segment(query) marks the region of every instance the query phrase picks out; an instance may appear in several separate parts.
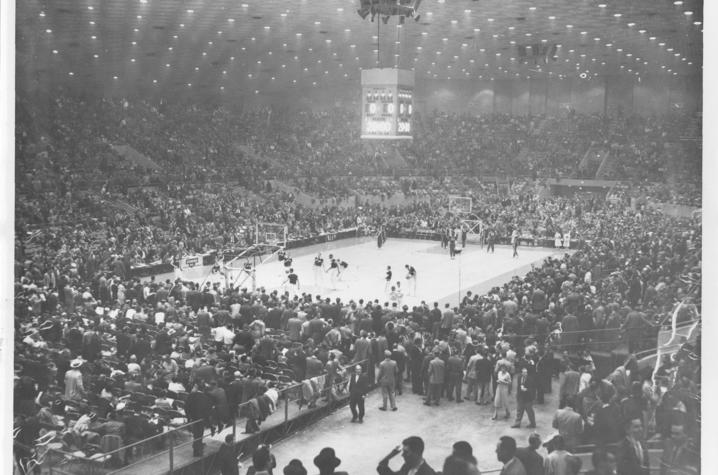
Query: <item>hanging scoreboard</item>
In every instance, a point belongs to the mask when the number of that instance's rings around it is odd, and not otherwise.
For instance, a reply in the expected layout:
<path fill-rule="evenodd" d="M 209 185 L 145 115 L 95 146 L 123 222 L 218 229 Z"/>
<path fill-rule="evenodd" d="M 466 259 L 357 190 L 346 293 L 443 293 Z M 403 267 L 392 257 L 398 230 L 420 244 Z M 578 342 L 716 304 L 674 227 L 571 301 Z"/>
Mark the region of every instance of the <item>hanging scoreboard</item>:
<path fill-rule="evenodd" d="M 361 139 L 413 139 L 413 126 L 412 121 L 413 107 L 414 71 L 395 69 L 376 68 L 361 71 L 362 96 L 362 112 Z"/>

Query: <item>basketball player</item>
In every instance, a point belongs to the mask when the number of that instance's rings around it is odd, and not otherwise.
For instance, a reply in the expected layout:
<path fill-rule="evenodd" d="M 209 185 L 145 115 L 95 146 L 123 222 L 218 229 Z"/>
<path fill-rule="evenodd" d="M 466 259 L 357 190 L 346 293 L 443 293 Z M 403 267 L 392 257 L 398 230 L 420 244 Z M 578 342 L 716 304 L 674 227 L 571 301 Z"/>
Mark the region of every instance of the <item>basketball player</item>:
<path fill-rule="evenodd" d="M 452 233 L 449 238 L 449 248 L 450 258 L 453 260 L 455 256 L 456 252 L 456 236 Z"/>
<path fill-rule="evenodd" d="M 511 256 L 515 258 L 519 256 L 517 251 L 519 240 L 519 234 L 518 229 L 516 229 L 512 232 L 511 239 L 511 243 L 513 247 L 513 256 Z"/>
<path fill-rule="evenodd" d="M 390 289 L 391 285 L 392 273 L 391 266 L 387 266 L 387 268 L 385 276 L 385 287 L 384 291 L 385 293 Z"/>
<path fill-rule="evenodd" d="M 384 226 L 380 227 L 377 236 L 377 245 L 380 250 L 386 240 L 385 233 L 385 232 L 383 227 Z"/>
<path fill-rule="evenodd" d="M 342 277 L 346 272 L 348 268 L 348 264 L 346 261 L 340 260 L 339 259 L 339 264 L 337 276 L 340 281 L 342 280 Z"/>
<path fill-rule="evenodd" d="M 494 253 L 494 243 L 495 239 L 494 230 L 492 229 L 487 229 L 486 240 L 487 238 L 487 253 L 489 252 Z"/>
<path fill-rule="evenodd" d="M 407 291 L 412 293 L 409 295 L 416 295 L 417 278 L 416 271 L 414 267 L 407 264 L 405 267 L 407 271 L 407 277 L 406 275 L 407 283 Z"/>
<path fill-rule="evenodd" d="M 326 272 L 329 273 L 331 283 L 332 287 L 332 290 L 336 290 L 336 284 L 339 274 L 339 263 L 330 253 L 329 258 L 330 262 L 329 267 Z"/>
<path fill-rule="evenodd" d="M 322 256 L 320 251 L 314 259 L 313 267 L 314 277 L 314 282 L 316 287 L 320 287 L 323 281 L 323 275 L 322 275 L 324 259 L 323 260 Z"/>
<path fill-rule="evenodd" d="M 285 271 L 289 271 L 291 269 L 293 260 L 287 253 L 284 253 L 284 265 Z M 282 252 L 284 251 L 279 251 Z"/>
<path fill-rule="evenodd" d="M 467 235 L 467 231 L 466 229 L 462 227 L 461 232 L 461 243 L 462 249 L 466 247 Z"/>
<path fill-rule="evenodd" d="M 299 281 L 298 277 L 293 268 L 290 268 L 287 277 L 287 279 L 284 284 L 288 284 L 289 292 L 291 297 L 298 294 L 299 290 Z"/>

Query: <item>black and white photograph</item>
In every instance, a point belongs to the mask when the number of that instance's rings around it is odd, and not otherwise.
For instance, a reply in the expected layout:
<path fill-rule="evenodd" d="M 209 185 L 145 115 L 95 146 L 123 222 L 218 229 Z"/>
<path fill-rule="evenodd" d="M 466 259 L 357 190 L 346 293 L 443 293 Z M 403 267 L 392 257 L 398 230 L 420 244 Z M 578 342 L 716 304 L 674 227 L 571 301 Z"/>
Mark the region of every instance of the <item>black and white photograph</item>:
<path fill-rule="evenodd" d="M 3 415 L 3 462 L 13 475 L 332 475 L 693 475 L 717 473 L 712 404 L 702 405 L 716 348 L 702 346 L 703 331 L 716 332 L 701 316 L 717 306 L 715 232 L 718 216 L 715 120 L 715 37 L 707 36 L 718 7 L 702 0 L 3 0 L 0 9 L 1 242 L 0 411 Z"/>

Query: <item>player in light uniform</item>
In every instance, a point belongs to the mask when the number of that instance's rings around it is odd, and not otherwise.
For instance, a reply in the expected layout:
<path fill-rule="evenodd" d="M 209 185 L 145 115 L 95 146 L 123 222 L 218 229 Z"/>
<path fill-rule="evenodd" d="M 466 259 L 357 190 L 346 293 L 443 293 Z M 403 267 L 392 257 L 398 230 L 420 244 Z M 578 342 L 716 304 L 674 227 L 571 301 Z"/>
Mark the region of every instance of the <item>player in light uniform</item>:
<path fill-rule="evenodd" d="M 409 295 L 416 295 L 417 280 L 417 274 L 415 268 L 412 266 L 407 264 L 405 267 L 407 271 L 407 277 L 406 275 L 407 282 L 407 286 L 408 292 L 412 293 Z"/>

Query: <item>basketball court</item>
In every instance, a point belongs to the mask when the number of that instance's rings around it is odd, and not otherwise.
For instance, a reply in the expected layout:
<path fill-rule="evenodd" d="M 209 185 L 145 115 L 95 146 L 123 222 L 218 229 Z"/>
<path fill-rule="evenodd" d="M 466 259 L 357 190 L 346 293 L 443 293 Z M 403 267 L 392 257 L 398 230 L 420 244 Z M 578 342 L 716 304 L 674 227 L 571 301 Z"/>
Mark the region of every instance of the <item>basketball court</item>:
<path fill-rule="evenodd" d="M 459 304 L 460 297 L 469 291 L 482 293 L 501 285 L 516 275 L 521 277 L 548 257 L 562 255 L 565 251 L 536 247 L 518 247 L 518 257 L 513 258 L 511 246 L 496 246 L 494 253 L 488 253 L 477 244 L 469 244 L 452 260 L 447 249 L 441 247 L 440 242 L 427 240 L 389 239 L 379 250 L 374 237 L 346 239 L 287 251 L 292 260 L 292 267 L 299 278 L 299 291 L 331 298 L 356 299 L 387 301 L 389 294 L 385 289 L 385 276 L 387 265 L 392 267 L 392 286 L 400 282 L 403 298 L 400 304 L 412 306 L 422 301 Z M 239 270 L 242 266 L 241 259 L 232 263 L 232 268 L 213 273 L 211 267 L 200 267 L 156 276 L 157 280 L 180 278 L 197 282 L 233 283 L 240 287 L 252 288 L 252 278 L 248 273 Z M 287 268 L 274 255 L 256 268 L 256 286 L 267 290 L 296 291 L 285 284 Z M 324 267 L 328 269 L 329 255 L 349 264 L 339 278 L 333 279 L 329 272 L 321 271 L 315 280 L 313 261 L 320 251 L 324 260 Z M 417 274 L 415 291 L 406 278 L 407 273 L 405 268 L 407 264 L 415 267 Z"/>

